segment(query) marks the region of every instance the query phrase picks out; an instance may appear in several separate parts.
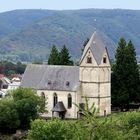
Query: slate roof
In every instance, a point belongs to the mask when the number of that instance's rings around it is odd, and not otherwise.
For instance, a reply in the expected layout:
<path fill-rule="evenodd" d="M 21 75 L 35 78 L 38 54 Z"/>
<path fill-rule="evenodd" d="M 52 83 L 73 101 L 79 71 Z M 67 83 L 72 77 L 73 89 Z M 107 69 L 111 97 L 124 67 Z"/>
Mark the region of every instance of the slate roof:
<path fill-rule="evenodd" d="M 88 50 L 89 49 L 91 49 L 93 55 L 98 65 L 100 64 L 102 59 L 103 53 L 105 53 L 106 49 L 105 50 L 106 46 L 106 43 L 103 38 L 101 33 L 100 32 L 96 32 L 96 30 L 91 37 L 89 41 L 85 47 L 83 54 L 81 58 L 81 62 L 82 61 Z"/>
<path fill-rule="evenodd" d="M 43 65 L 33 64 L 29 64 L 26 69 L 22 80 L 21 83 L 21 87 L 27 88 L 40 89 L 52 90 L 69 91 L 76 91 L 80 84 L 79 79 L 79 67 L 77 66 L 66 66 L 48 65 Z"/>

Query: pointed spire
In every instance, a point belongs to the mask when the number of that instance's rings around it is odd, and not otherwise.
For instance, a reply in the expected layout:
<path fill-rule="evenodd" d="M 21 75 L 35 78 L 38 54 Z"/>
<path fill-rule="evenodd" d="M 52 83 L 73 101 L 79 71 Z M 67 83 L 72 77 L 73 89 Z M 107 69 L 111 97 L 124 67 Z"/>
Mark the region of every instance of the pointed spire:
<path fill-rule="evenodd" d="M 81 61 L 82 61 L 84 57 L 87 52 L 88 49 L 90 48 L 95 59 L 98 65 L 99 64 L 101 63 L 102 56 L 105 51 L 105 44 L 103 39 L 102 34 L 96 31 L 92 34 L 92 35 L 89 41 L 85 47 L 84 51 L 83 52 L 83 56 L 82 54 Z"/>

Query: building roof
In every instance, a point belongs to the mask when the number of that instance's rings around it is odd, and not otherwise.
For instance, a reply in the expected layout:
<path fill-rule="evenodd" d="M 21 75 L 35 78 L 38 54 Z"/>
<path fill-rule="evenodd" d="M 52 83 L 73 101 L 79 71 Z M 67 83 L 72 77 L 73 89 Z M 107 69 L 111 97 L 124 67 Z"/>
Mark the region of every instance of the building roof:
<path fill-rule="evenodd" d="M 70 91 L 76 91 L 77 87 L 79 87 L 80 83 L 79 82 L 79 67 L 77 66 L 66 66 L 48 65 L 43 65 L 33 64 L 29 64 L 26 69 L 21 82 L 21 87 L 37 89 L 50 90 Z"/>
<path fill-rule="evenodd" d="M 66 109 L 62 101 L 58 102 L 52 110 L 54 112 L 65 112 L 66 110 Z"/>
<path fill-rule="evenodd" d="M 105 41 L 102 34 L 99 32 L 95 31 L 91 37 L 89 41 L 85 47 L 84 50 L 82 57 L 81 56 L 81 61 L 82 61 L 88 50 L 89 49 L 91 50 L 94 57 L 98 65 L 100 64 L 104 53 L 105 53 L 106 49 L 105 50 L 107 43 L 106 41 L 105 43 Z"/>

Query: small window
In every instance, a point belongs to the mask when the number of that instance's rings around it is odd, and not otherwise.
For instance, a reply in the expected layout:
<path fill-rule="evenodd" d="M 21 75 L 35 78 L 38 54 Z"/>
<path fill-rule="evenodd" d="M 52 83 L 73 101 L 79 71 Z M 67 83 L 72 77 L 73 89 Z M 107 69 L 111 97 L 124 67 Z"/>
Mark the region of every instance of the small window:
<path fill-rule="evenodd" d="M 107 61 L 105 56 L 103 59 L 103 63 L 106 63 Z"/>
<path fill-rule="evenodd" d="M 53 100 L 53 105 L 55 108 L 55 104 L 56 105 L 58 101 L 57 95 L 58 94 L 54 93 Z"/>
<path fill-rule="evenodd" d="M 69 88 L 70 83 L 68 80 L 66 83 L 67 88 L 68 86 Z"/>
<path fill-rule="evenodd" d="M 87 57 L 87 63 L 92 63 L 92 58 L 91 57 Z"/>
<path fill-rule="evenodd" d="M 51 81 L 48 81 L 48 85 L 51 85 Z"/>
<path fill-rule="evenodd" d="M 68 108 L 71 108 L 72 106 L 72 98 L 71 94 L 68 94 Z"/>

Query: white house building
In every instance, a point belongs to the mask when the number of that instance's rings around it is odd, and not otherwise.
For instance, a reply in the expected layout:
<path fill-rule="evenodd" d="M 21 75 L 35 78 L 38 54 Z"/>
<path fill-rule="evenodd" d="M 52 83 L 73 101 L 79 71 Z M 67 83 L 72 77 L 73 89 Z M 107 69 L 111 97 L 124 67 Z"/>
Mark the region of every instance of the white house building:
<path fill-rule="evenodd" d="M 99 115 L 106 115 L 111 113 L 111 67 L 108 53 L 106 48 L 105 43 L 99 33 L 94 32 L 92 36 L 87 44 L 84 49 L 83 54 L 81 58 L 79 66 L 66 66 L 46 65 L 42 65 L 32 64 L 28 65 L 26 69 L 23 77 L 21 83 L 21 87 L 30 88 L 35 89 L 40 96 L 47 98 L 47 102 L 46 106 L 48 110 L 47 117 L 52 117 L 52 115 L 58 115 L 62 117 L 69 118 L 77 118 L 78 113 L 78 109 L 73 103 L 83 106 L 85 101 L 84 98 L 87 97 L 89 101 L 89 106 L 94 102 L 96 107 L 99 109 Z"/>

